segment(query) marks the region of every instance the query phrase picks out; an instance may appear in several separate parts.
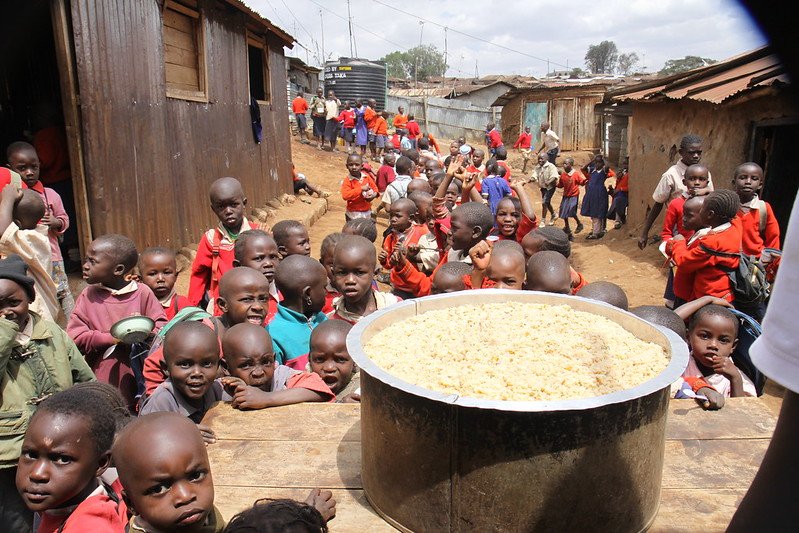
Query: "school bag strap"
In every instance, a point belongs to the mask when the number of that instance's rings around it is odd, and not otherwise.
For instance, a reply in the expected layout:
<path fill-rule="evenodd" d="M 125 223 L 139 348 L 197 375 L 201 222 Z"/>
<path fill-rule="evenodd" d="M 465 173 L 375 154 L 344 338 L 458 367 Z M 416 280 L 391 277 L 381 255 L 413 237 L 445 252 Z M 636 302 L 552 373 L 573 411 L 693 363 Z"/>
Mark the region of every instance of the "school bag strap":
<path fill-rule="evenodd" d="M 738 258 L 738 267 L 730 267 L 717 265 L 717 268 L 726 273 L 730 281 L 735 302 L 742 304 L 755 304 L 765 301 L 769 296 L 770 288 L 765 276 L 765 268 L 758 258 L 746 254 L 741 251 L 737 253 L 727 252 L 713 249 L 700 242 L 699 248 L 712 256 L 732 258 Z"/>
<path fill-rule="evenodd" d="M 214 228 L 213 233 L 213 237 L 211 243 L 211 254 L 212 258 L 211 271 L 210 291 L 213 295 L 221 277 L 220 268 L 220 251 L 222 235 L 220 230 L 218 228 Z"/>
<path fill-rule="evenodd" d="M 765 238 L 765 233 L 767 222 L 767 211 L 766 202 L 762 200 L 758 199 L 757 201 L 756 208 L 759 214 L 759 232 L 762 238 Z"/>

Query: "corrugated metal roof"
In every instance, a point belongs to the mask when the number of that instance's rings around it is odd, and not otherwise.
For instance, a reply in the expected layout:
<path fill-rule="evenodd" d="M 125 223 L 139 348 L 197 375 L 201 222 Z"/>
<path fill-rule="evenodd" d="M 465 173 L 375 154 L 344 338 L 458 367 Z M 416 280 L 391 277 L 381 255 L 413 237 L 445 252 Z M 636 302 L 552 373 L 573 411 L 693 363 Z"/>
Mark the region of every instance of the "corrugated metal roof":
<path fill-rule="evenodd" d="M 498 97 L 491 106 L 503 106 L 507 104 L 517 96 L 530 90 L 547 89 L 559 90 L 560 89 L 569 89 L 577 87 L 585 88 L 587 91 L 600 92 L 611 85 L 617 85 L 625 81 L 622 79 L 613 79 L 600 78 L 596 79 L 574 80 L 554 80 L 540 81 L 531 85 L 515 88 Z"/>
<path fill-rule="evenodd" d="M 268 19 L 263 16 L 248 5 L 242 0 L 224 0 L 229 4 L 235 7 L 248 15 L 257 22 L 263 25 L 284 42 L 284 46 L 290 49 L 292 48 L 295 41 L 294 37 L 284 30 L 276 25 Z"/>
<path fill-rule="evenodd" d="M 432 97 L 441 97 L 443 98 L 449 96 L 453 91 L 453 87 L 435 87 L 433 88 L 420 88 L 398 89 L 393 88 L 388 91 L 388 94 L 392 96 L 417 97 L 425 96 Z"/>
<path fill-rule="evenodd" d="M 686 98 L 719 104 L 733 97 L 756 88 L 765 87 L 780 83 L 785 84 L 791 83 L 785 70 L 778 57 L 766 46 L 721 62 L 632 87 L 609 92 L 607 97 L 611 101 L 655 101 L 665 99 L 679 99 Z"/>

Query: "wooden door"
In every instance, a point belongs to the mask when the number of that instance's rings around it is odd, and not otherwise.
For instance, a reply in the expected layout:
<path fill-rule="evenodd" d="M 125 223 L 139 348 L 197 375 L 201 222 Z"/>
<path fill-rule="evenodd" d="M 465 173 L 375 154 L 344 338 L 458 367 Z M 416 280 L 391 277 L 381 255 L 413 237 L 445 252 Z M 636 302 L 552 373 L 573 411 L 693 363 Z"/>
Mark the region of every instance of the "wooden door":
<path fill-rule="evenodd" d="M 566 98 L 564 99 L 557 99 L 552 101 L 551 128 L 559 135 L 561 140 L 560 145 L 561 150 L 569 151 L 575 149 L 575 135 L 576 131 L 575 122 L 575 98 Z"/>
<path fill-rule="evenodd" d="M 599 96 L 587 96 L 578 98 L 576 109 L 577 116 L 576 149 L 590 151 L 602 149 L 602 137 L 600 133 L 601 116 L 595 113 L 595 106 L 603 99 Z"/>

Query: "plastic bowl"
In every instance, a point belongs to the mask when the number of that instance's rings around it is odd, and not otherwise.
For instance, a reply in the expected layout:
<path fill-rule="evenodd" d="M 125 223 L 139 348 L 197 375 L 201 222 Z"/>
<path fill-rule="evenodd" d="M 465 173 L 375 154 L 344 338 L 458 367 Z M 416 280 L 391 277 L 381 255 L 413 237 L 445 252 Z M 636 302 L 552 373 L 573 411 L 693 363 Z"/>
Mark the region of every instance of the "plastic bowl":
<path fill-rule="evenodd" d="M 156 323 L 149 317 L 141 315 L 137 315 L 124 318 L 116 322 L 111 328 L 110 333 L 117 339 L 126 344 L 132 344 L 141 342 L 147 338 L 152 332 Z"/>

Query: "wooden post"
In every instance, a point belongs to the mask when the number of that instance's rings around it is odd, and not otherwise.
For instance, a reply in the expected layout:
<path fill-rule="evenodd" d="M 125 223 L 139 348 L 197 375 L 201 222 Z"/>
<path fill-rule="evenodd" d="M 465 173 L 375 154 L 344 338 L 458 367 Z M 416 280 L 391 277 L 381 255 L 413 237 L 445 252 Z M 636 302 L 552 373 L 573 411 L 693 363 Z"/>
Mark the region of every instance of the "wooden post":
<path fill-rule="evenodd" d="M 73 45 L 66 0 L 51 0 L 51 17 L 53 26 L 56 56 L 58 68 L 65 128 L 68 147 L 76 215 L 76 220 L 72 224 L 77 224 L 78 236 L 81 258 L 92 239 L 92 235 L 82 145 L 82 135 L 80 118 L 78 85 L 72 51 Z"/>

